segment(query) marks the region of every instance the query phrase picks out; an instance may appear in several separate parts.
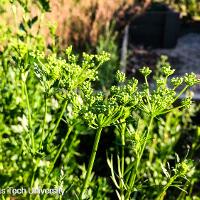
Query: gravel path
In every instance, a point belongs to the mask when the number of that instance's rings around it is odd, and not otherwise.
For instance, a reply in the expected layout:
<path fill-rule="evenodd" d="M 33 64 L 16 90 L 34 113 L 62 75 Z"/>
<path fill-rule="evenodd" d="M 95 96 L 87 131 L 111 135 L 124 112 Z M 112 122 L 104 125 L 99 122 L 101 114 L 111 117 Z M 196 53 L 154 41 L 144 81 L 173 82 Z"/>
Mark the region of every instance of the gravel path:
<path fill-rule="evenodd" d="M 175 48 L 171 49 L 155 49 L 151 50 L 149 49 L 145 49 L 142 47 L 135 47 L 131 48 L 130 53 L 131 51 L 128 61 L 127 72 L 130 76 L 136 73 L 139 67 L 146 65 L 154 69 L 156 63 L 160 55 L 167 55 L 172 66 L 172 68 L 176 69 L 176 75 L 180 75 L 182 76 L 186 73 L 194 72 L 195 73 L 200 77 L 200 34 L 199 34 L 192 33 L 185 35 L 179 39 Z M 200 100 L 200 84 L 192 89 L 193 90 L 195 94 L 194 98 L 198 100 Z"/>
<path fill-rule="evenodd" d="M 158 49 L 153 51 L 159 55 L 164 54 L 168 56 L 172 61 L 172 66 L 177 69 L 177 73 L 180 73 L 180 75 L 190 72 L 195 72 L 196 74 L 200 74 L 200 34 L 197 34 L 191 33 L 180 38 L 175 48 L 173 49 Z"/>
<path fill-rule="evenodd" d="M 200 76 L 200 34 L 196 34 L 192 33 L 179 38 L 178 42 L 175 48 L 173 49 L 159 49 L 153 50 L 157 55 L 161 55 L 163 54 L 168 56 L 171 61 L 172 66 L 176 69 L 176 75 L 185 75 L 183 74 L 192 72 L 196 73 L 199 78 Z M 191 89 L 193 90 L 195 94 L 194 99 L 200 100 L 200 85 L 198 85 Z"/>

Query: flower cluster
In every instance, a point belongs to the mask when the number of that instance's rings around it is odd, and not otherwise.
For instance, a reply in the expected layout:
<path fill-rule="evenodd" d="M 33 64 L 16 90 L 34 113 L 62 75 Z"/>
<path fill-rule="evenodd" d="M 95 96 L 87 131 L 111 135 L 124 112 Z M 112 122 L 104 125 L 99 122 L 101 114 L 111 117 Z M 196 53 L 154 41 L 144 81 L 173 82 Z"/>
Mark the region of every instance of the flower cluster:
<path fill-rule="evenodd" d="M 175 71 L 173 68 L 172 70 L 170 65 L 164 65 L 161 69 L 161 70 L 165 77 L 166 76 L 167 77 L 173 74 Z"/>
<path fill-rule="evenodd" d="M 200 82 L 197 78 L 196 74 L 192 73 L 188 74 L 187 72 L 184 77 L 184 81 L 186 84 L 187 85 L 191 87 L 192 86 Z"/>
<path fill-rule="evenodd" d="M 45 87 L 46 91 L 48 91 L 53 88 L 57 88 L 61 90 L 72 91 L 76 89 L 82 85 L 86 81 L 93 81 L 97 79 L 97 68 L 102 64 L 109 59 L 109 55 L 104 52 L 99 55 L 90 55 L 83 52 L 82 58 L 77 56 L 72 53 L 72 47 L 70 47 L 65 50 L 66 55 L 66 59 L 60 58 L 56 54 L 52 54 L 47 56 L 37 51 L 32 54 L 34 61 L 35 72 L 37 76 Z"/>
<path fill-rule="evenodd" d="M 125 82 L 126 78 L 125 73 L 122 72 L 118 70 L 116 74 L 116 80 L 120 83 L 121 83 Z"/>
<path fill-rule="evenodd" d="M 108 126 L 115 123 L 119 118 L 125 118 L 127 117 L 127 113 L 131 113 L 127 110 L 130 110 L 136 106 L 139 101 L 140 97 L 137 88 L 138 81 L 135 79 L 130 80 L 125 83 L 126 80 L 124 79 L 125 75 L 121 72 L 117 72 L 118 79 L 120 75 L 122 77 L 119 80 L 120 83 L 123 79 L 124 85 L 112 86 L 110 90 L 110 94 L 108 96 L 106 93 L 100 92 L 94 92 L 91 87 L 91 84 L 87 83 L 85 83 L 81 89 L 82 91 L 82 97 L 84 102 L 84 106 L 81 112 L 85 121 L 89 124 L 90 127 L 96 128 L 100 126 L 103 127 Z"/>
<path fill-rule="evenodd" d="M 171 79 L 171 83 L 174 87 L 174 89 L 181 85 L 183 82 L 183 78 L 181 77 L 174 77 Z"/>
<path fill-rule="evenodd" d="M 82 112 L 86 121 L 93 127 L 102 126 L 106 126 L 111 124 L 118 119 L 124 115 L 118 110 L 129 109 L 129 114 L 132 109 L 136 110 L 138 109 L 151 116 L 155 117 L 162 114 L 169 112 L 173 107 L 174 102 L 176 101 L 185 90 L 178 92 L 176 90 L 177 87 L 182 85 L 184 80 L 190 85 L 198 83 L 196 78 L 192 75 L 186 75 L 183 79 L 183 77 L 172 78 L 171 81 L 174 87 L 170 88 L 167 83 L 168 76 L 172 75 L 175 71 L 168 65 L 164 65 L 161 70 L 162 72 L 162 76 L 156 79 L 156 89 L 151 89 L 147 80 L 147 76 L 152 72 L 148 67 L 143 67 L 140 71 L 145 77 L 146 81 L 143 87 L 138 87 L 138 81 L 134 78 L 127 81 L 124 73 L 118 71 L 116 75 L 119 85 L 115 85 L 111 87 L 109 95 L 102 92 L 94 92 L 91 87 L 91 83 L 85 82 L 81 88 L 83 94 L 82 96 L 84 108 Z M 186 98 L 182 101 L 182 105 L 178 107 L 184 107 L 188 108 L 191 104 L 191 98 Z"/>
<path fill-rule="evenodd" d="M 189 109 L 192 103 L 192 98 L 190 97 L 186 97 L 188 98 L 183 99 L 181 103 L 182 103 L 183 107 L 185 107 Z"/>
<path fill-rule="evenodd" d="M 137 86 L 138 82 L 137 80 L 133 78 L 133 79 L 128 81 L 126 84 L 119 86 L 112 86 L 110 90 L 110 91 L 112 98 L 116 100 L 116 102 L 119 106 L 123 106 L 134 107 L 139 101 L 140 97 L 137 90 Z"/>
<path fill-rule="evenodd" d="M 92 95 L 89 91 L 84 99 L 84 93 L 82 98 L 84 102 L 82 109 L 80 112 L 83 117 L 83 119 L 89 126 L 93 128 L 104 127 L 108 126 L 116 122 L 119 117 L 123 115 L 123 107 L 118 105 L 115 98 L 109 97 L 107 100 L 105 95 L 101 92 L 94 93 L 93 91 Z M 89 93 L 91 95 L 89 99 L 88 97 Z"/>
<path fill-rule="evenodd" d="M 141 74 L 145 77 L 149 76 L 151 73 L 152 72 L 149 67 L 144 66 L 144 67 L 140 69 Z"/>
<path fill-rule="evenodd" d="M 147 81 L 146 82 L 143 86 L 142 90 L 139 92 L 141 99 L 140 97 L 140 101 L 138 104 L 139 109 L 143 110 L 146 113 L 155 117 L 155 116 L 166 113 L 167 112 L 171 110 L 173 106 L 173 104 L 182 94 L 187 88 L 188 87 L 192 86 L 198 83 L 199 81 L 194 73 L 188 74 L 187 74 L 183 77 L 175 77 L 171 79 L 171 83 L 173 86 L 173 88 L 168 87 L 168 77 L 173 74 L 175 70 L 173 69 L 168 65 L 163 65 L 162 69 L 161 67 L 162 76 L 156 79 L 156 89 L 152 90 L 151 89 Z M 140 71 L 143 75 L 145 78 L 149 75 L 151 70 L 147 67 L 143 67 Z M 191 104 L 191 98 L 187 98 L 182 101 L 182 107 L 184 107 L 189 108 Z M 180 92 L 176 91 L 177 87 L 182 85 L 184 80 L 186 87 L 186 88 Z"/>

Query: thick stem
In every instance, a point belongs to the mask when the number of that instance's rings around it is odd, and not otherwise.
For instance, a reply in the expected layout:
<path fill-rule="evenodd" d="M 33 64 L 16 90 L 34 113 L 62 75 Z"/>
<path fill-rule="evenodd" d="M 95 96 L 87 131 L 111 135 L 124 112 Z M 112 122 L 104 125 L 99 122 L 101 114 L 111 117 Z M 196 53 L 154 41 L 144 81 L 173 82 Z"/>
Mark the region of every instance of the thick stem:
<path fill-rule="evenodd" d="M 137 156 L 136 161 L 136 163 L 135 170 L 132 170 L 130 177 L 129 184 L 129 190 L 126 195 L 125 199 L 128 200 L 130 199 L 131 192 L 134 186 L 136 177 L 138 172 L 138 170 L 142 156 L 143 156 L 143 153 L 146 146 L 147 140 L 151 131 L 151 127 L 153 122 L 154 117 L 152 116 L 151 115 L 150 121 L 148 127 L 148 129 L 146 133 L 144 138 L 144 142 L 141 150 L 139 154 L 139 156 Z"/>
<path fill-rule="evenodd" d="M 102 127 L 100 127 L 97 129 L 97 133 L 96 134 L 94 143 L 91 155 L 89 162 L 88 168 L 87 171 L 86 177 L 84 181 L 84 182 L 80 195 L 80 199 L 83 199 L 84 194 L 88 186 L 91 175 L 92 170 L 93 168 L 94 162 L 96 155 L 96 154 L 98 147 L 99 142 L 102 130 Z"/>
<path fill-rule="evenodd" d="M 68 102 L 69 101 L 65 100 L 64 104 L 59 117 L 55 126 L 51 135 L 50 134 L 50 138 L 48 140 L 49 145 L 53 140 L 56 133 L 56 131 L 59 125 L 62 118 Z"/>

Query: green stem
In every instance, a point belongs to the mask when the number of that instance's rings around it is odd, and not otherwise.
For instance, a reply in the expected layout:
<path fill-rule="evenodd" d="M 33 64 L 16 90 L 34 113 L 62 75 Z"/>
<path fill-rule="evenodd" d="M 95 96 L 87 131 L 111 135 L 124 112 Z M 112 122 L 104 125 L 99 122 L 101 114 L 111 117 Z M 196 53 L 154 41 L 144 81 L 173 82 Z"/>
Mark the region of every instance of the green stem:
<path fill-rule="evenodd" d="M 47 99 L 46 92 L 44 96 L 45 104 L 45 110 L 43 122 L 42 129 L 41 141 L 40 142 L 39 149 L 41 149 L 43 140 L 44 138 L 44 130 L 46 121 L 47 107 Z M 37 170 L 40 159 L 41 158 L 37 158 L 35 167 L 33 173 L 32 179 L 31 182 L 31 187 L 29 188 L 32 188 L 34 183 L 35 178 L 35 174 Z M 30 199 L 32 199 L 31 194 L 30 195 Z"/>
<path fill-rule="evenodd" d="M 170 112 L 171 112 L 180 108 L 183 108 L 185 106 L 177 106 L 177 107 L 164 111 L 160 113 L 160 115 L 169 113 Z"/>
<path fill-rule="evenodd" d="M 164 186 L 162 190 L 156 199 L 157 200 L 163 200 L 166 194 L 167 189 L 169 188 L 177 177 L 175 174 L 173 177 L 172 176 L 166 186 Z"/>
<path fill-rule="evenodd" d="M 176 97 L 173 102 L 174 102 L 186 91 L 189 87 L 187 84 L 180 92 Z"/>
<path fill-rule="evenodd" d="M 28 119 L 31 135 L 31 142 L 32 146 L 33 154 L 35 153 L 35 148 L 34 133 L 32 127 L 32 121 L 31 112 L 29 100 L 27 89 L 26 83 L 23 81 L 24 90 L 25 94 L 27 107 L 28 111 Z"/>
<path fill-rule="evenodd" d="M 188 188 L 190 183 L 188 179 L 184 185 L 184 189 L 185 191 L 181 191 L 180 195 L 178 196 L 177 200 L 180 200 L 185 199 L 185 195 L 188 193 L 185 192 Z M 188 196 L 189 196 L 189 195 L 188 194 Z"/>
<path fill-rule="evenodd" d="M 34 168 L 33 175 L 31 181 L 31 185 L 30 189 L 34 188 L 33 187 L 34 182 L 35 178 L 35 176 L 38 166 L 40 159 L 41 158 L 37 158 L 35 167 Z M 30 194 L 29 199 L 31 200 L 32 198 L 32 194 Z"/>
<path fill-rule="evenodd" d="M 44 129 L 45 130 L 46 119 L 47 111 L 47 96 L 45 92 L 44 97 L 45 110 L 43 122 L 42 129 L 41 141 L 40 142 L 39 149 L 41 149 L 44 138 L 45 133 Z"/>
<path fill-rule="evenodd" d="M 154 156 L 154 149 L 156 148 L 157 142 L 157 136 L 156 134 L 153 140 L 153 142 L 151 146 L 149 152 L 150 150 L 149 155 L 149 163 L 151 164 L 153 160 Z"/>
<path fill-rule="evenodd" d="M 74 134 L 71 141 L 70 142 L 70 143 L 67 150 L 68 150 L 69 153 L 67 154 L 63 161 L 63 164 L 64 162 L 66 167 L 72 155 L 70 152 L 72 152 L 72 149 L 76 139 L 78 135 L 78 131 L 76 130 L 74 133 Z"/>
<path fill-rule="evenodd" d="M 145 77 L 145 82 L 148 88 L 147 100 L 150 111 L 151 109 L 151 105 L 150 100 L 149 96 L 150 98 L 149 85 L 146 75 Z"/>
<path fill-rule="evenodd" d="M 57 160 L 60 155 L 62 150 L 63 150 L 63 146 L 64 147 L 69 136 L 73 129 L 73 126 L 71 126 L 69 127 L 63 142 L 62 143 L 57 153 L 56 152 L 56 156 L 53 161 L 53 162 L 50 167 L 43 183 L 45 183 L 42 185 L 45 185 L 46 181 L 47 181 L 49 176 L 52 171 Z"/>
<path fill-rule="evenodd" d="M 48 144 L 50 144 L 53 140 L 56 133 L 56 131 L 59 125 L 62 118 L 68 102 L 69 101 L 65 100 L 64 104 L 59 117 L 55 126 L 51 135 L 50 134 L 50 138 L 48 140 Z"/>
<path fill-rule="evenodd" d="M 80 195 L 80 199 L 83 199 L 84 194 L 88 186 L 91 175 L 92 170 L 94 163 L 94 159 L 95 161 L 96 154 L 98 147 L 99 142 L 102 130 L 102 127 L 100 127 L 97 129 L 97 133 L 96 134 L 94 143 L 92 151 L 90 158 L 88 167 L 86 177 L 84 181 L 84 182 Z"/>
<path fill-rule="evenodd" d="M 139 154 L 139 156 L 137 156 L 136 161 L 136 163 L 135 170 L 132 170 L 130 177 L 129 184 L 129 189 L 125 197 L 126 200 L 129 200 L 130 198 L 130 196 L 132 192 L 132 190 L 134 186 L 136 177 L 138 172 L 138 170 L 140 163 L 141 159 L 143 155 L 144 150 L 146 146 L 147 140 L 151 131 L 151 127 L 153 122 L 154 117 L 152 116 L 151 115 L 150 121 L 148 127 L 148 129 L 146 133 L 144 138 L 144 142 L 141 150 Z"/>
<path fill-rule="evenodd" d="M 123 123 L 121 129 L 121 143 L 122 147 L 121 152 L 121 176 L 123 177 L 120 177 L 120 184 L 121 194 L 121 198 L 124 199 L 124 191 L 122 186 L 123 186 L 122 180 L 124 179 L 124 172 L 125 156 L 125 148 L 124 150 L 125 146 L 125 135 L 126 123 Z"/>
<path fill-rule="evenodd" d="M 35 173 L 37 169 L 40 159 L 39 158 L 36 160 L 36 164 L 34 168 L 33 175 L 31 181 L 31 189 L 33 187 L 34 181 Z"/>

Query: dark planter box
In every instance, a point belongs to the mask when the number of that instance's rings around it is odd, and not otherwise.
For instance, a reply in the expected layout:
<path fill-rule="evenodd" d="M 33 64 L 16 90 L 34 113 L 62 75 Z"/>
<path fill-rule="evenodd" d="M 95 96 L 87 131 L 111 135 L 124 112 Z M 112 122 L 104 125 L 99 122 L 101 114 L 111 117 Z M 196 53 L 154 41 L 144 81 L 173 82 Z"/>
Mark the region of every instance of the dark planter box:
<path fill-rule="evenodd" d="M 195 33 L 200 34 L 200 20 L 196 21 L 198 20 L 192 20 L 182 19 L 181 22 L 181 27 L 180 36 L 181 36 L 191 33 Z"/>
<path fill-rule="evenodd" d="M 149 46 L 155 48 L 172 48 L 176 45 L 178 36 L 179 34 L 180 26 L 180 22 L 179 13 L 177 13 L 169 9 L 166 5 L 158 4 L 152 4 L 152 5 L 144 14 L 139 16 L 133 20 L 130 24 L 129 33 L 129 43 L 134 44 L 140 44 L 145 46 Z"/>

